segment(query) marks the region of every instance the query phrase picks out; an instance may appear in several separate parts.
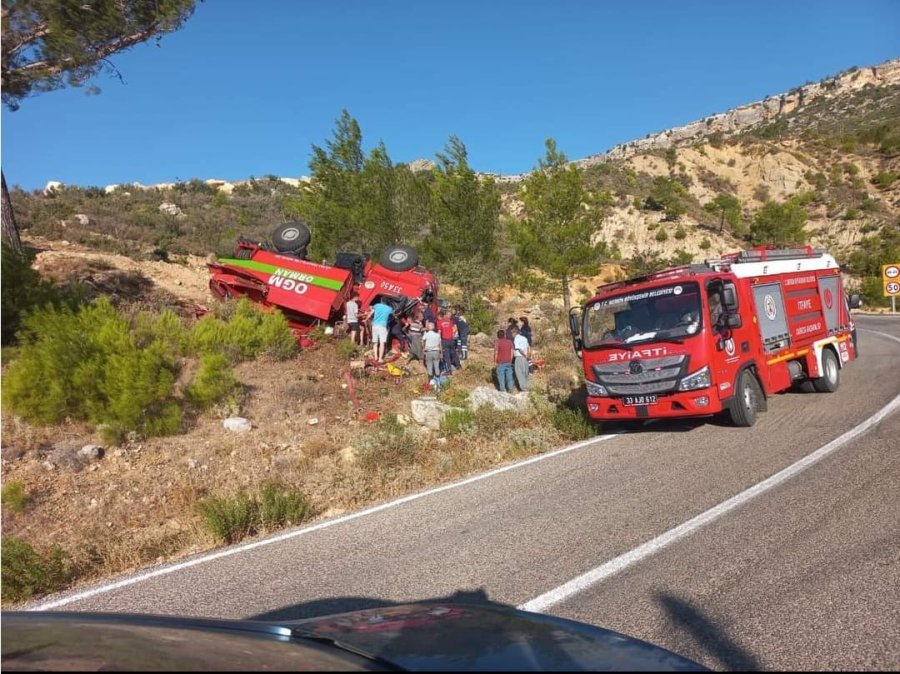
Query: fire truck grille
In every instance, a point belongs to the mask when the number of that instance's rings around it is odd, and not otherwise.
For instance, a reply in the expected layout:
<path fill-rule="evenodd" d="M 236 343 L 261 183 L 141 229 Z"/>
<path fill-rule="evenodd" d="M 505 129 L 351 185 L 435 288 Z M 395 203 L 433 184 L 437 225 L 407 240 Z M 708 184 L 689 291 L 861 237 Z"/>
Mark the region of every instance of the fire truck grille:
<path fill-rule="evenodd" d="M 627 395 L 664 392 L 675 390 L 679 377 L 683 371 L 686 360 L 685 354 L 652 359 L 640 359 L 592 366 L 596 382 L 605 386 L 611 395 Z M 633 367 L 632 363 L 639 363 L 640 367 Z M 635 368 L 641 371 L 635 372 Z"/>
<path fill-rule="evenodd" d="M 607 385 L 607 389 L 611 395 L 626 395 L 663 392 L 674 390 L 676 382 L 675 380 L 650 383 L 615 386 Z"/>

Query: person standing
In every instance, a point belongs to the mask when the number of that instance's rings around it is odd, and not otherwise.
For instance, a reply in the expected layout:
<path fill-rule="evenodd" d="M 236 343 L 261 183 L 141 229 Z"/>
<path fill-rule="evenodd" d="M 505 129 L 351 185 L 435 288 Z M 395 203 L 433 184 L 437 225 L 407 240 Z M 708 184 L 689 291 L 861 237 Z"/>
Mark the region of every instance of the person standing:
<path fill-rule="evenodd" d="M 512 331 L 513 336 L 514 366 L 515 377 L 520 390 L 523 391 L 528 391 L 530 387 L 530 368 L 529 364 L 530 348 L 527 339 L 520 333 L 519 329 L 514 327 Z"/>
<path fill-rule="evenodd" d="M 505 330 L 498 330 L 494 351 L 494 362 L 496 366 L 496 370 L 498 390 L 502 392 L 510 393 L 514 393 L 513 352 L 513 342 L 506 338 Z"/>
<path fill-rule="evenodd" d="M 378 303 L 372 306 L 371 311 L 372 339 L 374 346 L 375 359 L 380 362 L 384 360 L 388 338 L 388 324 L 393 312 L 392 307 L 380 299 Z"/>
<path fill-rule="evenodd" d="M 512 329 L 518 329 L 518 323 L 514 317 L 509 317 L 505 333 L 506 334 L 506 338 L 512 340 L 513 336 Z"/>
<path fill-rule="evenodd" d="M 439 377 L 441 373 L 440 363 L 441 355 L 441 339 L 440 335 L 435 329 L 435 325 L 431 322 L 427 322 L 425 331 L 422 337 L 422 341 L 426 374 L 429 379 Z"/>
<path fill-rule="evenodd" d="M 345 322 L 347 326 L 349 336 L 354 344 L 358 346 L 362 344 L 360 331 L 359 314 L 358 292 L 353 291 L 345 306 Z"/>
<path fill-rule="evenodd" d="M 523 316 L 519 318 L 519 329 L 520 333 L 526 338 L 530 348 L 533 344 L 532 339 L 532 329 L 529 323 L 529 319 Z"/>
<path fill-rule="evenodd" d="M 422 316 L 422 310 L 418 306 L 413 312 L 413 314 L 409 321 L 407 328 L 407 332 L 409 341 L 409 355 L 407 363 L 414 359 L 424 363 L 423 341 L 424 323 Z"/>
<path fill-rule="evenodd" d="M 468 356 L 468 341 L 470 333 L 470 327 L 464 315 L 464 309 L 458 306 L 454 311 L 453 320 L 457 330 L 457 341 L 459 349 L 459 356 L 460 360 L 467 360 Z"/>
<path fill-rule="evenodd" d="M 443 365 L 446 371 L 450 372 L 461 367 L 456 351 L 456 344 L 457 332 L 455 324 L 450 316 L 449 311 L 444 310 L 440 312 L 436 326 L 441 338 L 441 344 L 443 352 Z"/>

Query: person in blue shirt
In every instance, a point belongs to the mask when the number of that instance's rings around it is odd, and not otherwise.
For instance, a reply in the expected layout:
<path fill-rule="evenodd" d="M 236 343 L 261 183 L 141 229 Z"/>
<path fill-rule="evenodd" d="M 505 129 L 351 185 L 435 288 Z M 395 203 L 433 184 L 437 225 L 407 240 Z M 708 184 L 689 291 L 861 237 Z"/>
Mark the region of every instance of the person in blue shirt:
<path fill-rule="evenodd" d="M 375 359 L 380 362 L 384 360 L 388 339 L 388 326 L 390 319 L 393 314 L 393 308 L 382 299 L 371 307 L 371 315 L 372 339 L 374 346 Z"/>

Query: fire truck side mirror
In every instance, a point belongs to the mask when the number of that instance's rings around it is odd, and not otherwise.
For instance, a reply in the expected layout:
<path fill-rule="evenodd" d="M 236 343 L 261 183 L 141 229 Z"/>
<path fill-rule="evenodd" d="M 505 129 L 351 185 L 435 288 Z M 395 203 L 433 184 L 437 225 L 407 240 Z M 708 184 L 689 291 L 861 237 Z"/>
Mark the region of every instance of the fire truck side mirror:
<path fill-rule="evenodd" d="M 580 336 L 580 326 L 579 315 L 575 312 L 578 310 L 574 309 L 569 313 L 569 323 L 570 331 L 573 337 L 576 338 Z"/>
<path fill-rule="evenodd" d="M 862 301 L 860 295 L 856 294 L 850 295 L 849 304 L 850 309 L 856 309 L 862 307 Z"/>
<path fill-rule="evenodd" d="M 738 314 L 731 313 L 725 315 L 725 326 L 730 329 L 739 328 L 742 324 L 741 316 Z"/>
<path fill-rule="evenodd" d="M 722 300 L 725 311 L 731 313 L 737 311 L 738 305 L 737 297 L 734 285 L 730 284 L 726 284 L 722 289 Z"/>
<path fill-rule="evenodd" d="M 573 337 L 573 347 L 575 352 L 578 357 L 582 357 L 583 343 L 581 337 Z"/>

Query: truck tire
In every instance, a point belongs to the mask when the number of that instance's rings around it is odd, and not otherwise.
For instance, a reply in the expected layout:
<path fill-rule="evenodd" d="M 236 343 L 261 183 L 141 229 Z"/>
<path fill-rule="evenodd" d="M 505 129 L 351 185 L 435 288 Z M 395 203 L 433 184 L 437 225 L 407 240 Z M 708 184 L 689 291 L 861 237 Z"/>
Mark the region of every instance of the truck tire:
<path fill-rule="evenodd" d="M 305 247 L 310 243 L 311 235 L 308 225 L 300 220 L 284 223 L 275 228 L 272 234 L 272 242 L 275 248 L 279 252 L 293 252 Z"/>
<path fill-rule="evenodd" d="M 739 375 L 734 397 L 729 410 L 730 419 L 734 425 L 740 427 L 749 427 L 754 425 L 759 411 L 762 394 L 758 381 L 749 369 L 745 369 Z"/>
<path fill-rule="evenodd" d="M 822 376 L 814 379 L 812 383 L 815 390 L 820 393 L 830 393 L 834 392 L 838 389 L 840 382 L 840 369 L 837 358 L 833 350 L 829 348 L 825 348 L 822 352 Z"/>
<path fill-rule="evenodd" d="M 381 265 L 387 269 L 394 271 L 406 271 L 412 269 L 418 265 L 419 260 L 417 252 L 412 248 L 404 246 L 392 246 L 384 251 L 379 259 Z"/>

